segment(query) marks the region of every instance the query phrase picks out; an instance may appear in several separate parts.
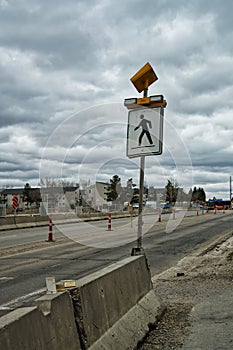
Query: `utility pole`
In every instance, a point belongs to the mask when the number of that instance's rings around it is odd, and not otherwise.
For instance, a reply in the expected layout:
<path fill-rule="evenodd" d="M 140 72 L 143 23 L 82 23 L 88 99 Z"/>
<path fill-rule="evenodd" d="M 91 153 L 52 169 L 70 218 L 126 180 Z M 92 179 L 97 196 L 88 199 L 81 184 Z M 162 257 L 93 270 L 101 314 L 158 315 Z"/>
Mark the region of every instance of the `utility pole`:
<path fill-rule="evenodd" d="M 231 200 L 232 202 L 232 178 L 230 175 L 230 182 L 229 180 L 230 188 L 230 201 L 232 204 Z M 231 204 L 231 208 L 232 210 L 232 206 Z"/>

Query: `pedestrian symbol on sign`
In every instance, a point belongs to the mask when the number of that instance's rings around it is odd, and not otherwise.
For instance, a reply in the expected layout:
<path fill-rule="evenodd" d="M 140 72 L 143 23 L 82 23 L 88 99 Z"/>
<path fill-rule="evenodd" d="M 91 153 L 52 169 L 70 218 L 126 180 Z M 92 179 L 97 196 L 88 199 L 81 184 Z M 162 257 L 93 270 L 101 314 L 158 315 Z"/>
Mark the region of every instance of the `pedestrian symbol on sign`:
<path fill-rule="evenodd" d="M 143 114 L 141 114 L 140 117 L 141 120 L 138 126 L 134 128 L 134 132 L 135 131 L 141 127 L 142 129 L 141 133 L 139 137 L 138 144 L 138 146 L 141 146 L 142 139 L 144 135 L 146 135 L 148 140 L 151 146 L 153 143 L 150 133 L 148 129 L 149 126 L 150 130 L 152 128 L 152 124 L 150 120 L 145 119 Z"/>

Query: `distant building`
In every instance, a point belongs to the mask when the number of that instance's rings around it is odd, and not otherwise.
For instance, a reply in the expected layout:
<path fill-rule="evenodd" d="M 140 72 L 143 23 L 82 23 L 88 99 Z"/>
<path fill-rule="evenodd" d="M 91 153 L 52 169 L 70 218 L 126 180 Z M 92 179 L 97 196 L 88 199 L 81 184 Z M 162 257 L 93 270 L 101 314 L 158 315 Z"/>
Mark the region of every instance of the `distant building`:
<path fill-rule="evenodd" d="M 162 202 L 166 200 L 166 188 L 155 188 L 152 186 L 151 185 L 148 189 L 148 197 L 147 195 L 148 201 L 160 201 Z"/>
<path fill-rule="evenodd" d="M 86 205 L 96 210 L 101 211 L 107 207 L 108 207 L 109 203 L 107 200 L 106 192 L 109 185 L 108 183 L 102 182 L 97 182 L 93 185 L 91 185 L 84 188 L 86 189 L 81 190 L 82 199 L 82 203 L 84 206 Z"/>
<path fill-rule="evenodd" d="M 40 188 L 41 195 L 43 204 L 45 208 L 48 213 L 59 212 L 67 212 L 75 208 L 78 202 L 79 194 L 79 187 L 77 186 L 64 187 L 60 186 L 62 187 L 46 187 Z"/>
<path fill-rule="evenodd" d="M 30 188 L 30 191 L 36 192 L 37 198 L 41 196 L 42 201 L 45 208 L 47 212 L 64 212 L 69 211 L 72 207 L 74 210 L 77 203 L 78 197 L 78 186 L 72 187 L 52 187 L 34 188 Z M 24 200 L 24 188 L 12 188 L 8 189 L 5 189 L 0 192 L 1 203 L 5 202 L 7 207 L 12 207 L 12 200 L 15 195 L 18 199 L 18 208 L 23 209 L 27 207 L 26 203 Z M 32 203 L 30 208 L 37 208 L 37 203 Z"/>
<path fill-rule="evenodd" d="M 5 203 L 7 208 L 12 206 L 12 203 L 13 197 L 17 197 L 18 199 L 18 208 L 23 209 L 26 207 L 26 203 L 25 203 L 23 194 L 24 192 L 24 188 L 11 188 L 7 189 L 3 189 L 0 194 L 1 196 L 1 201 Z M 31 191 L 39 192 L 39 189 L 37 188 L 31 188 Z"/>

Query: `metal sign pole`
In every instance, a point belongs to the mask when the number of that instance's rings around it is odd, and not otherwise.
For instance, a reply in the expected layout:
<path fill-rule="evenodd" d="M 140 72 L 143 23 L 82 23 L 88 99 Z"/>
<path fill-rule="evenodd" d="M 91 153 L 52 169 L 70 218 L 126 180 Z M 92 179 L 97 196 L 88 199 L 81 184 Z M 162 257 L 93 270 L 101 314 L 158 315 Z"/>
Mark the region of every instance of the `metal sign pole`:
<path fill-rule="evenodd" d="M 138 224 L 137 243 L 137 247 L 136 252 L 134 249 L 132 255 L 138 254 L 140 254 L 144 253 L 144 250 L 142 246 L 142 227 L 143 223 L 142 219 L 143 205 L 144 185 L 144 181 L 145 163 L 145 156 L 141 156 L 140 159 L 140 177 L 139 196 L 139 201 Z M 147 97 L 148 92 L 148 88 L 144 89 L 143 97 Z"/>
<path fill-rule="evenodd" d="M 139 204 L 138 223 L 138 229 L 137 244 L 138 252 L 141 253 L 142 247 L 142 219 L 143 205 L 144 179 L 145 160 L 145 156 L 141 156 L 140 159 L 140 180 L 139 199 Z"/>
<path fill-rule="evenodd" d="M 158 79 L 158 78 L 148 61 L 130 80 L 140 94 L 143 90 L 143 98 L 135 98 L 125 99 L 125 105 L 130 111 L 128 115 L 127 144 L 127 155 L 129 158 L 140 157 L 140 178 L 139 199 L 138 222 L 137 247 L 132 249 L 131 255 L 144 254 L 144 250 L 142 246 L 142 227 L 143 223 L 142 216 L 143 208 L 144 186 L 145 156 L 150 155 L 158 155 L 162 154 L 163 112 L 163 108 L 165 108 L 167 104 L 162 95 L 157 95 L 148 97 L 148 87 Z M 140 144 L 145 133 L 147 137 L 149 144 Z M 135 131 L 141 127 L 142 130 L 139 136 Z M 150 134 L 149 129 L 153 129 L 153 135 Z M 152 111 L 152 109 L 156 107 L 160 109 Z M 146 115 L 148 119 L 145 118 L 144 114 Z M 147 107 L 153 107 L 148 109 Z M 139 123 L 139 117 L 141 120 Z"/>

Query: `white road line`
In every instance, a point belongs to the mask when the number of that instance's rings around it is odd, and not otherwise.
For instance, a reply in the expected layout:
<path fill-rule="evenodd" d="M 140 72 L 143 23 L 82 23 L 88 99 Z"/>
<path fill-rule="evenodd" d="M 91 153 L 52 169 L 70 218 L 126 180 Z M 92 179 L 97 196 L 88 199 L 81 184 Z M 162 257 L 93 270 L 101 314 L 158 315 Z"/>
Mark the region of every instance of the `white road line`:
<path fill-rule="evenodd" d="M 0 239 L 11 238 L 13 238 L 17 236 L 18 235 L 9 235 L 7 236 L 0 236 Z"/>
<path fill-rule="evenodd" d="M 0 277 L 0 281 L 6 281 L 14 279 L 14 277 L 7 277 L 3 276 L 5 277 Z"/>
<path fill-rule="evenodd" d="M 16 308 L 17 307 L 21 306 L 22 302 L 30 298 L 42 293 L 46 291 L 46 288 L 43 288 L 36 291 L 32 292 L 28 294 L 12 300 L 4 304 L 0 305 L 0 311 L 7 310 L 12 310 Z"/>

